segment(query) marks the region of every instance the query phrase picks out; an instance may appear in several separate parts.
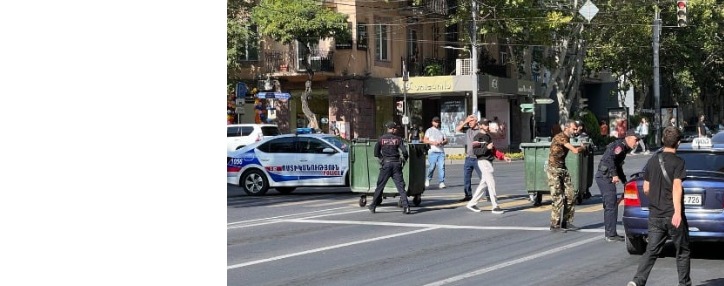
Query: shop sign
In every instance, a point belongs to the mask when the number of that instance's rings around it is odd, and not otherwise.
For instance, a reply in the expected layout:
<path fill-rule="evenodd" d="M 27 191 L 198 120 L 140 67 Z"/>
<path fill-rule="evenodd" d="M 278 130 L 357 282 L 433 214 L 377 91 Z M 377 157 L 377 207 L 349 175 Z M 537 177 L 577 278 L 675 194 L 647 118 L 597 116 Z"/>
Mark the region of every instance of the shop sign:
<path fill-rule="evenodd" d="M 408 93 L 425 93 L 442 92 L 446 92 L 453 91 L 453 86 L 452 77 L 446 76 L 441 77 L 416 77 L 410 78 L 409 82 L 403 83 Z"/>

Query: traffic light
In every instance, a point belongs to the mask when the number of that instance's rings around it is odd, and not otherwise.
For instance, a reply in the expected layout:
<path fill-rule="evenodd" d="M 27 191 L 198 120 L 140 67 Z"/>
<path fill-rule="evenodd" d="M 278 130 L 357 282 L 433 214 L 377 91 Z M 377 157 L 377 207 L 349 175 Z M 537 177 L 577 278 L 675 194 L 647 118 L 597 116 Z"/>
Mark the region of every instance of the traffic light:
<path fill-rule="evenodd" d="M 687 26 L 687 0 L 678 0 L 676 1 L 677 9 L 677 14 L 676 12 L 677 18 L 677 23 L 678 27 L 683 27 Z"/>

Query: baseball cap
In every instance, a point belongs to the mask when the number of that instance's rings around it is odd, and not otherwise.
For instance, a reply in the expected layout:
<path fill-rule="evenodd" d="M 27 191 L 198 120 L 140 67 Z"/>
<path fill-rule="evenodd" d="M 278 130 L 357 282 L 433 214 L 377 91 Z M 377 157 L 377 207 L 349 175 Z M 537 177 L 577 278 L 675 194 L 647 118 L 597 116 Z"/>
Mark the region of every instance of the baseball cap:
<path fill-rule="evenodd" d="M 489 125 L 490 122 L 491 121 L 485 118 L 481 118 L 478 123 L 480 125 L 487 125 L 485 126 Z"/>
<path fill-rule="evenodd" d="M 389 129 L 394 128 L 398 127 L 397 126 L 397 124 L 393 121 L 389 121 L 385 123 L 385 127 Z"/>
<path fill-rule="evenodd" d="M 636 137 L 637 139 L 641 139 L 641 136 L 636 133 L 634 129 L 631 129 L 627 130 L 625 137 L 632 136 Z"/>
<path fill-rule="evenodd" d="M 440 117 L 436 116 L 432 118 L 432 121 L 436 122 L 440 122 Z"/>

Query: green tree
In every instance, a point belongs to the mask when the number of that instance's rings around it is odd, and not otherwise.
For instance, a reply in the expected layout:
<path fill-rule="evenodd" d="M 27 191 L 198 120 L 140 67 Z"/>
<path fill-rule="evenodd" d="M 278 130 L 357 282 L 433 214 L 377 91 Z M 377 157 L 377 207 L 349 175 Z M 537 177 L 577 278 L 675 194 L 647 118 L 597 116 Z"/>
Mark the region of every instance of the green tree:
<path fill-rule="evenodd" d="M 227 90 L 232 90 L 238 80 L 234 75 L 238 73 L 237 70 L 239 66 L 238 60 L 242 51 L 241 47 L 246 43 L 248 39 L 255 38 L 253 32 L 248 29 L 249 19 L 249 12 L 254 2 L 243 0 L 227 0 Z"/>
<path fill-rule="evenodd" d="M 349 29 L 346 15 L 334 11 L 330 8 L 324 6 L 319 1 L 313 0 L 261 0 L 259 4 L 251 10 L 251 19 L 259 28 L 260 34 L 283 44 L 290 44 L 298 40 L 300 47 L 305 48 L 303 61 L 308 77 L 305 86 L 305 90 L 301 96 L 302 106 L 302 111 L 310 122 L 310 126 L 316 130 L 320 130 L 316 116 L 309 107 L 308 100 L 312 90 L 311 86 L 314 73 L 310 63 L 311 46 L 323 39 L 334 37 L 339 38 L 349 37 Z"/>

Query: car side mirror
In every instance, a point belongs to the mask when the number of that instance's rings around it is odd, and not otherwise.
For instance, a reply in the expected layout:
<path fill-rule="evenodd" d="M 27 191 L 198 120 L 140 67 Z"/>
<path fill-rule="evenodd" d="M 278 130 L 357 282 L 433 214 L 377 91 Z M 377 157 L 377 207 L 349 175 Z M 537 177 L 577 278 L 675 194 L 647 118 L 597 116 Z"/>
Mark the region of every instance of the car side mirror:
<path fill-rule="evenodd" d="M 337 152 L 332 148 L 327 147 L 322 150 L 323 153 L 328 154 L 333 154 Z"/>

